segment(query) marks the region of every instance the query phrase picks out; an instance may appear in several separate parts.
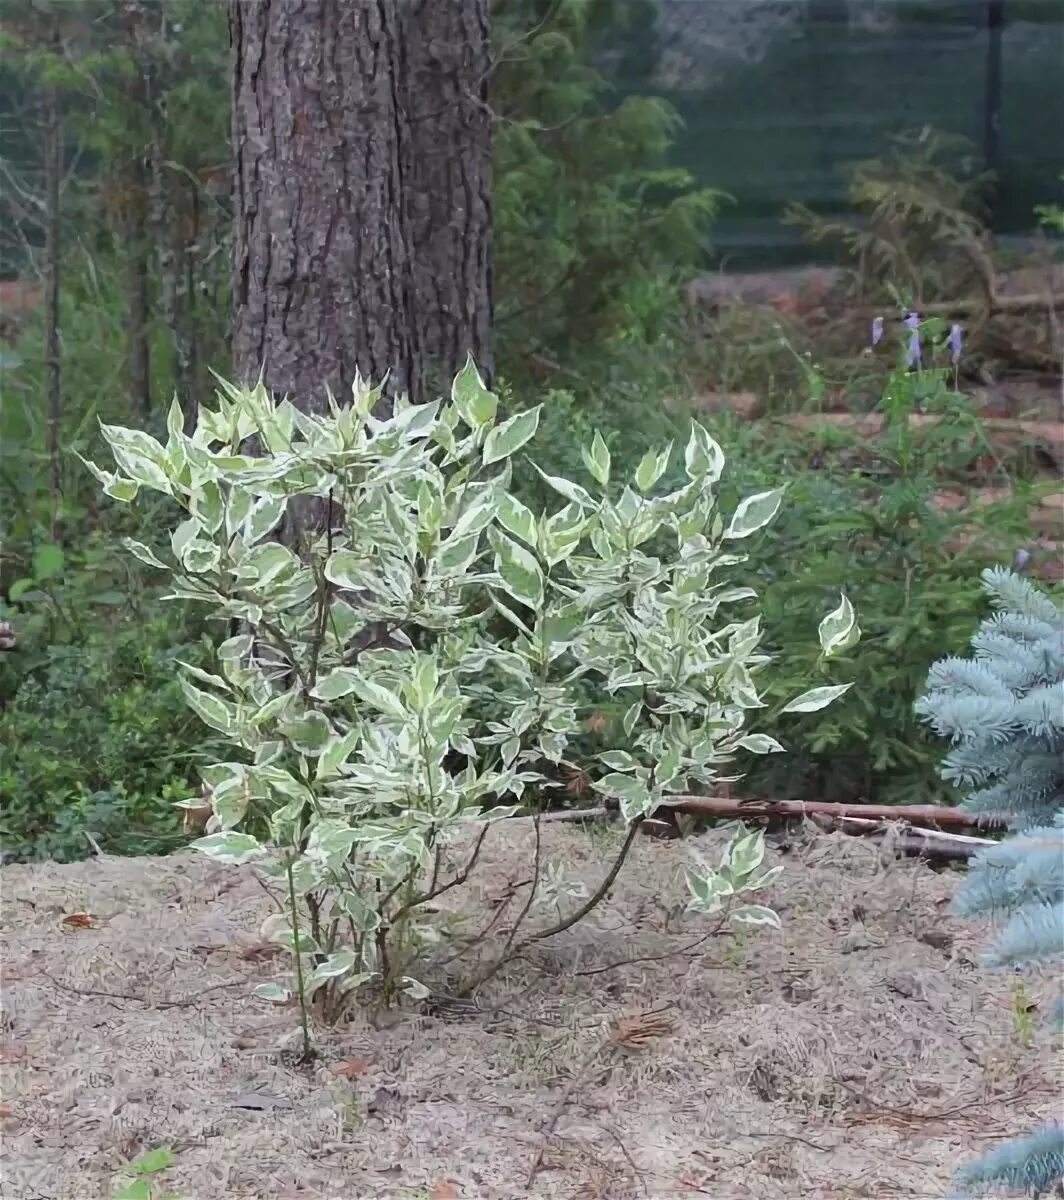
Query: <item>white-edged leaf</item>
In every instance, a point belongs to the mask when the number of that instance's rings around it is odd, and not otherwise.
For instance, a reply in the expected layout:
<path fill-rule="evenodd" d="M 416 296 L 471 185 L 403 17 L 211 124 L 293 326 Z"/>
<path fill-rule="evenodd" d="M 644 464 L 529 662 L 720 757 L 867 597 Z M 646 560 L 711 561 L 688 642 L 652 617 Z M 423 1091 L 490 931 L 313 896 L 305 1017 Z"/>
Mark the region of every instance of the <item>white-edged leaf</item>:
<path fill-rule="evenodd" d="M 320 679 L 310 693 L 314 698 L 325 700 L 333 700 L 341 698 L 356 691 L 359 672 L 354 668 L 339 667 Z"/>
<path fill-rule="evenodd" d="M 287 1004 L 294 994 L 287 988 L 275 983 L 263 983 L 256 986 L 253 990 L 253 996 L 276 1004 Z"/>
<path fill-rule="evenodd" d="M 489 465 L 510 457 L 533 437 L 538 427 L 541 406 L 517 414 L 490 430 L 485 439 L 482 457 L 483 465 Z"/>
<path fill-rule="evenodd" d="M 636 700 L 629 708 L 626 712 L 623 719 L 623 727 L 626 735 L 630 736 L 642 713 L 643 707 L 643 700 Z"/>
<path fill-rule="evenodd" d="M 243 524 L 244 539 L 248 546 L 252 546 L 262 538 L 274 530 L 284 515 L 287 503 L 287 497 L 267 496 L 256 498 Z"/>
<path fill-rule="evenodd" d="M 634 772 L 640 764 L 630 753 L 624 751 L 613 750 L 601 753 L 597 756 L 611 771 L 624 772 Z"/>
<path fill-rule="evenodd" d="M 146 564 L 156 568 L 167 569 L 166 564 L 159 559 L 150 548 L 131 538 L 124 538 L 123 543 L 137 559 Z"/>
<path fill-rule="evenodd" d="M 861 633 L 852 604 L 843 592 L 840 596 L 839 606 L 820 621 L 818 631 L 819 641 L 825 658 L 849 649 L 859 641 Z"/>
<path fill-rule="evenodd" d="M 232 724 L 232 717 L 229 707 L 224 701 L 197 688 L 185 678 L 181 678 L 180 685 L 190 708 L 208 725 L 222 732 L 228 732 Z"/>
<path fill-rule="evenodd" d="M 266 854 L 267 848 L 261 844 L 250 834 L 230 830 L 212 834 L 192 841 L 191 847 L 221 862 L 233 865 L 240 865 Z"/>
<path fill-rule="evenodd" d="M 722 863 L 722 868 L 726 868 L 733 879 L 738 880 L 750 875 L 763 861 L 765 851 L 763 831 L 758 828 L 745 833 L 738 835 L 727 848 Z"/>
<path fill-rule="evenodd" d="M 490 528 L 489 539 L 495 551 L 494 568 L 500 578 L 502 586 L 511 597 L 531 608 L 536 608 L 542 603 L 544 587 L 544 576 L 536 558 L 530 551 L 495 528 Z"/>
<path fill-rule="evenodd" d="M 395 693 L 378 683 L 355 672 L 352 691 L 365 703 L 385 714 L 404 719 L 409 715 L 407 711 Z"/>
<path fill-rule="evenodd" d="M 656 804 L 645 783 L 640 779 L 617 773 L 610 773 L 592 785 L 595 790 L 607 796 L 618 800 L 622 815 L 626 822 L 630 822 L 639 816 L 645 815 Z"/>
<path fill-rule="evenodd" d="M 767 492 L 759 493 L 745 498 L 738 504 L 729 524 L 722 536 L 726 539 L 740 539 L 749 536 L 771 522 L 779 511 L 785 489 L 781 487 Z"/>
<path fill-rule="evenodd" d="M 520 500 L 506 492 L 500 499 L 496 517 L 499 524 L 511 534 L 531 546 L 535 546 L 537 538 L 537 524 L 535 516 Z"/>
<path fill-rule="evenodd" d="M 596 431 L 590 448 L 581 446 L 581 455 L 590 474 L 601 485 L 605 487 L 609 480 L 611 464 L 611 456 L 608 448 L 600 433 Z"/>
<path fill-rule="evenodd" d="M 671 442 L 661 453 L 650 449 L 642 458 L 635 472 L 635 483 L 640 492 L 647 493 L 658 481 L 662 476 L 667 468 L 674 444 Z"/>
<path fill-rule="evenodd" d="M 759 890 L 766 887 L 782 874 L 784 869 L 782 865 L 778 865 L 771 868 L 757 878 L 744 882 L 741 888 L 742 892 L 747 892 Z"/>
<path fill-rule="evenodd" d="M 737 746 L 756 754 L 764 754 L 784 752 L 784 748 L 777 740 L 766 734 L 754 733 L 745 736 L 737 742 Z"/>
<path fill-rule="evenodd" d="M 756 925 L 766 925 L 776 929 L 781 929 L 782 927 L 778 914 L 769 907 L 758 905 L 745 905 L 732 910 L 729 914 L 730 919 L 740 922 Z"/>
<path fill-rule="evenodd" d="M 347 947 L 331 954 L 315 968 L 309 980 L 319 983 L 341 976 L 349 972 L 356 964 L 358 960 L 354 950 Z"/>
<path fill-rule="evenodd" d="M 725 457 L 722 449 L 699 422 L 692 422 L 691 433 L 685 451 L 685 469 L 689 478 L 708 484 L 716 483 L 721 477 L 725 464 Z"/>
<path fill-rule="evenodd" d="M 232 637 L 219 645 L 217 653 L 220 660 L 225 661 L 235 661 L 244 658 L 250 651 L 254 642 L 253 634 L 244 634 Z"/>
<path fill-rule="evenodd" d="M 487 389 L 471 355 L 467 355 L 466 362 L 454 379 L 451 389 L 451 398 L 462 419 L 474 430 L 479 429 L 493 420 L 497 410 L 498 401 L 494 394 Z"/>
<path fill-rule="evenodd" d="M 549 475 L 533 463 L 534 468 L 540 476 L 547 484 L 561 495 L 572 502 L 586 508 L 597 508 L 597 503 L 587 490 L 575 483 L 564 478 Z"/>
<path fill-rule="evenodd" d="M 723 898 L 733 893 L 731 882 L 723 876 L 711 871 L 701 873 L 690 866 L 685 866 L 684 871 L 687 884 L 692 897 L 687 909 L 709 915 L 720 909 Z"/>
<path fill-rule="evenodd" d="M 851 683 L 819 687 L 808 690 L 786 704 L 780 712 L 786 713 L 806 713 L 818 711 L 826 707 L 850 689 Z"/>
<path fill-rule="evenodd" d="M 126 479 L 115 474 L 106 482 L 103 490 L 107 496 L 123 503 L 128 503 L 135 499 L 139 490 L 138 481 Z"/>

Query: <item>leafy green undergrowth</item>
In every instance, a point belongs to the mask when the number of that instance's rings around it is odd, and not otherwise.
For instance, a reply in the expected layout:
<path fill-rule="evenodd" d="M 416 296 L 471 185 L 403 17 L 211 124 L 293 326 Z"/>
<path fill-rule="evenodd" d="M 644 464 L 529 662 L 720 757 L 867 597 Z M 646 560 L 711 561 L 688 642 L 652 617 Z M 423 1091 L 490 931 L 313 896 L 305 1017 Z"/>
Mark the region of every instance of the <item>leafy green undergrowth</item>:
<path fill-rule="evenodd" d="M 131 589 L 121 594 L 96 575 L 121 554 L 121 547 L 100 537 L 89 556 L 65 555 L 51 543 L 34 560 L 50 569 L 29 588 L 19 589 L 4 614 L 17 639 L 16 648 L 0 656 L 3 705 L 0 715 L 0 834 L 6 858 L 71 860 L 99 850 L 128 854 L 167 852 L 185 843 L 174 801 L 188 798 L 199 784 L 195 765 L 204 748 L 202 734 L 184 706 L 176 674 L 177 659 L 197 663 L 205 657 L 197 625 L 172 604 L 163 610 L 157 592 L 142 588 L 139 576 L 125 583 Z"/>
<path fill-rule="evenodd" d="M 168 618 L 158 614 L 145 625 L 129 623 L 117 630 L 100 630 L 78 644 L 52 647 L 43 667 L 24 680 L 0 721 L 0 801 L 3 809 L 1 830 L 5 854 L 15 858 L 49 858 L 65 861 L 93 852 L 93 842 L 103 851 L 122 854 L 159 853 L 184 844 L 176 801 L 188 798 L 196 786 L 196 763 L 204 739 L 185 706 L 176 676 L 176 659 L 195 662 L 203 656 L 199 644 L 177 641 Z"/>

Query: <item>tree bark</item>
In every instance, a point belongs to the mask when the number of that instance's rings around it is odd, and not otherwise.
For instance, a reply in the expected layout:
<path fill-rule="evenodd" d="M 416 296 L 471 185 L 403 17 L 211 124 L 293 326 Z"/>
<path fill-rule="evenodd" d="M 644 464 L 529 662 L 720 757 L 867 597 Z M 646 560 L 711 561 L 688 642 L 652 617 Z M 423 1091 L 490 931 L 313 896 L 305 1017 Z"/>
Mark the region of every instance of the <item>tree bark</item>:
<path fill-rule="evenodd" d="M 247 384 L 262 370 L 268 386 L 305 410 L 323 411 L 326 385 L 343 400 L 358 370 L 378 381 L 389 371 L 393 390 L 420 392 L 419 347 L 412 306 L 408 245 L 402 220 L 402 112 L 398 82 L 402 67 L 401 31 L 395 0 L 257 0 L 230 0 L 230 23 L 233 54 L 232 140 L 235 159 L 234 306 L 233 350 L 237 374 Z"/>
<path fill-rule="evenodd" d="M 488 103 L 488 81 L 492 66 L 488 0 L 407 0 L 403 7 L 408 132 L 403 163 L 404 211 L 412 247 L 413 290 L 426 373 L 437 390 L 447 387 L 470 353 L 488 382 L 493 374 L 492 197 L 492 115 Z"/>
<path fill-rule="evenodd" d="M 128 366 L 131 409 L 144 421 L 151 410 L 149 329 L 150 325 L 149 257 L 150 253 L 148 229 L 151 146 L 136 138 L 126 168 L 122 199 L 121 231 L 125 241 Z M 145 14 L 141 0 L 120 0 L 118 12 L 122 33 L 134 67 L 124 86 L 125 98 L 130 107 L 129 122 L 136 131 L 154 129 L 150 85 L 150 70 L 145 47 Z"/>
<path fill-rule="evenodd" d="M 62 418 L 62 368 L 60 338 L 61 207 L 62 145 L 62 114 L 60 93 L 56 83 L 49 83 L 46 94 L 45 211 L 45 341 L 44 352 L 46 373 L 47 445 L 51 510 L 51 537 L 54 542 L 58 537 L 59 515 L 63 488 L 63 473 L 61 453 Z M 60 45 L 60 26 L 54 21 L 51 34 L 52 49 L 58 53 Z"/>
<path fill-rule="evenodd" d="M 267 385 L 307 410 L 322 411 L 326 385 L 343 401 L 357 370 L 378 382 L 389 371 L 389 392 L 406 392 L 415 402 L 427 398 L 426 370 L 454 373 L 470 351 L 491 371 L 490 115 L 483 97 L 489 69 L 487 0 L 239 0 L 230 0 L 230 24 L 233 53 L 232 136 L 235 160 L 234 318 L 233 347 L 237 375 L 248 384 L 262 371 Z"/>

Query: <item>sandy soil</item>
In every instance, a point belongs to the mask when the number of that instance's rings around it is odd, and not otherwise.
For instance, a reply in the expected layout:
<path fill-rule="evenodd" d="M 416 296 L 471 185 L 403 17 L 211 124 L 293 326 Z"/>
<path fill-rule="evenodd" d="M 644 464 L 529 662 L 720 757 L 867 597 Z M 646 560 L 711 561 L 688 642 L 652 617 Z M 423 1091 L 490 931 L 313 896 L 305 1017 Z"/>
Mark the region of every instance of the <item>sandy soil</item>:
<path fill-rule="evenodd" d="M 678 844 L 641 838 L 617 889 L 593 920 L 549 942 L 493 979 L 478 996 L 479 1009 L 412 1012 L 378 1030 L 361 1013 L 341 1026 L 317 1031 L 322 1057 L 301 1067 L 287 1048 L 296 1013 L 251 998 L 254 983 L 281 975 L 286 965 L 259 946 L 258 929 L 272 902 L 249 868 L 222 868 L 188 852 L 168 859 L 97 859 L 74 865 L 9 866 L 3 869 L 4 981 L 0 1077 L 3 1083 L 4 1200 L 89 1200 L 110 1195 L 123 1163 L 148 1148 L 171 1145 L 176 1163 L 161 1177 L 166 1191 L 193 1200 L 224 1198 L 463 1200 L 485 1197 L 819 1200 L 865 1197 L 940 1197 L 957 1162 L 1052 1115 L 1061 1099 L 1060 1061 L 1043 1035 L 1027 1038 L 1015 1013 L 1014 978 L 979 970 L 976 956 L 985 931 L 944 915 L 957 878 L 838 835 L 809 837 L 780 857 L 787 867 L 769 895 L 785 926 L 691 945 L 707 927 L 701 918 L 676 915 L 684 899 L 680 867 L 691 842 L 712 853 L 723 836 L 713 832 Z M 531 870 L 530 826 L 513 821 L 486 844 L 482 871 L 446 896 L 478 925 Z M 616 831 L 553 827 L 544 836 L 548 857 L 594 885 Z"/>

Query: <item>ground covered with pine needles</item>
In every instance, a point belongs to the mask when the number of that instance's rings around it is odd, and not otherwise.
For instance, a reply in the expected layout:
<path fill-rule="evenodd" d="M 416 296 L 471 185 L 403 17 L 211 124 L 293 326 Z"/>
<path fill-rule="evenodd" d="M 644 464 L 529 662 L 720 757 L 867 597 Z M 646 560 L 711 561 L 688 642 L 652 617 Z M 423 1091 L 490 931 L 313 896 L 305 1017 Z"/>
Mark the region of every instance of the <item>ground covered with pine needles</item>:
<path fill-rule="evenodd" d="M 283 977 L 288 964 L 258 937 L 273 902 L 250 868 L 224 868 L 190 852 L 163 859 L 96 858 L 74 865 L 16 865 L 3 868 L 3 1080 L 4 1200 L 89 1200 L 110 1195 L 124 1163 L 161 1144 L 175 1151 L 161 1190 L 193 1200 L 229 1198 L 451 1200 L 529 1195 L 580 1200 L 711 1196 L 716 1200 L 941 1197 L 956 1164 L 1040 1123 L 1059 1109 L 1062 1063 L 1039 1019 L 1040 981 L 986 972 L 977 963 L 986 929 L 947 915 L 957 877 L 842 835 L 796 835 L 768 855 L 786 869 L 763 899 L 779 912 L 784 930 L 743 927 L 738 936 L 709 936 L 706 919 L 684 915 L 683 862 L 692 845 L 712 858 L 726 839 L 712 832 L 672 843 L 640 838 L 612 896 L 593 917 L 508 965 L 478 992 L 475 1003 L 422 1005 L 371 1023 L 363 1011 L 335 1028 L 315 1030 L 321 1055 L 310 1067 L 295 1062 L 296 1011 L 252 998 L 255 983 Z M 440 898 L 440 928 L 480 930 L 503 912 L 471 959 L 491 960 L 532 874 L 531 823 L 510 821 L 490 835 L 471 883 Z M 543 858 L 594 888 L 619 831 L 554 825 L 543 829 Z M 442 944 L 422 977 L 445 995 L 459 967 Z M 531 920 L 547 926 L 558 914 L 545 909 Z"/>

